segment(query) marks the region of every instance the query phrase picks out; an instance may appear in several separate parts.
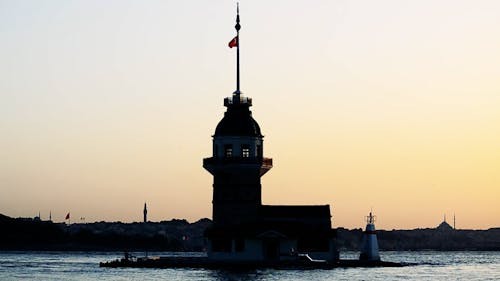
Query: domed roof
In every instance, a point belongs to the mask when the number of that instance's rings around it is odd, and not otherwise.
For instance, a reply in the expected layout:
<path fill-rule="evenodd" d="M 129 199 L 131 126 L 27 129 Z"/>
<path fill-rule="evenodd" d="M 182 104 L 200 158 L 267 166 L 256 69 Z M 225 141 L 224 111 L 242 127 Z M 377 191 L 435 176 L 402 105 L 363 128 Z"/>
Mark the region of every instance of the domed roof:
<path fill-rule="evenodd" d="M 228 106 L 228 109 L 225 113 L 223 119 L 219 123 L 216 128 L 214 136 L 243 136 L 262 137 L 261 131 L 259 126 L 257 122 L 252 118 L 251 113 L 247 106 L 239 105 Z"/>
<path fill-rule="evenodd" d="M 436 229 L 442 231 L 446 231 L 453 230 L 453 227 L 449 225 L 446 221 L 444 221 L 437 226 Z"/>

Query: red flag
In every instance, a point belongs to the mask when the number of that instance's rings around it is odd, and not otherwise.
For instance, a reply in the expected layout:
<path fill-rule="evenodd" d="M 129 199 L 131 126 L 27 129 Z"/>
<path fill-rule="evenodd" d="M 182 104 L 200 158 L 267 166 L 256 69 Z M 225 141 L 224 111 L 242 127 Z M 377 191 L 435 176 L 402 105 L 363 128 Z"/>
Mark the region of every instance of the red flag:
<path fill-rule="evenodd" d="M 238 45 L 238 36 L 234 37 L 228 44 L 229 47 L 231 48 L 233 47 L 237 47 Z"/>
<path fill-rule="evenodd" d="M 65 218 L 66 220 L 70 219 L 70 213 L 68 213 Z"/>

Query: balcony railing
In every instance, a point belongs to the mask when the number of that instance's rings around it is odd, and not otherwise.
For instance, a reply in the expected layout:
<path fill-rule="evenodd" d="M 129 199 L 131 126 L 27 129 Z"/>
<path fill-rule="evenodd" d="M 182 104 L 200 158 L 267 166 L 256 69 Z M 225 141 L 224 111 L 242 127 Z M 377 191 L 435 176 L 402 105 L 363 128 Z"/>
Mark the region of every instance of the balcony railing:
<path fill-rule="evenodd" d="M 208 158 L 204 158 L 203 161 L 203 165 L 229 164 L 259 164 L 267 166 L 272 166 L 273 164 L 272 158 L 268 158 L 248 157 L 227 157 L 223 158 L 212 157 Z"/>
<path fill-rule="evenodd" d="M 232 97 L 228 97 L 224 99 L 224 106 L 232 105 L 233 104 L 238 103 L 237 95 Z M 239 104 L 248 104 L 250 107 L 252 104 L 252 98 L 247 97 L 239 96 Z"/>

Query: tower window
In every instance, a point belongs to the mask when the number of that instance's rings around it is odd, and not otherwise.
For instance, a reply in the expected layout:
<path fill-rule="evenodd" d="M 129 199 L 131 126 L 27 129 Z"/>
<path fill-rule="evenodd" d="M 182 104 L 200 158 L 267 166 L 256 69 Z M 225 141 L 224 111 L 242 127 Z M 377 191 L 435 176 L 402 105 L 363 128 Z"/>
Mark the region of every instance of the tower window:
<path fill-rule="evenodd" d="M 250 157 L 250 149 L 249 145 L 241 145 L 242 157 L 246 158 Z"/>
<path fill-rule="evenodd" d="M 233 151 L 232 145 L 228 144 L 226 145 L 225 146 L 225 157 L 230 158 L 228 157 L 232 157 Z"/>

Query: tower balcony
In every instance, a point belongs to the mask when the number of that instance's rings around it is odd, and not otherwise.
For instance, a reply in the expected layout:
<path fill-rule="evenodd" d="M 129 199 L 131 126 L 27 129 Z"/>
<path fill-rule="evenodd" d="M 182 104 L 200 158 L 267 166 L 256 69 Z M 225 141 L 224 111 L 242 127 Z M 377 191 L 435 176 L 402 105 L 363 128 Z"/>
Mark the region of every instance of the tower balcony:
<path fill-rule="evenodd" d="M 258 164 L 266 166 L 272 167 L 273 163 L 272 158 L 247 157 L 227 157 L 221 158 L 215 157 L 212 157 L 208 158 L 204 158 L 203 161 L 203 166 L 210 165 L 214 165 L 235 164 Z"/>
<path fill-rule="evenodd" d="M 222 158 L 215 157 L 203 158 L 203 167 L 207 170 L 213 174 L 214 171 L 220 168 L 231 166 L 237 166 L 241 165 L 246 166 L 250 166 L 254 165 L 259 168 L 261 172 L 261 176 L 271 169 L 273 165 L 272 158 L 252 157 L 226 157 Z"/>
<path fill-rule="evenodd" d="M 244 97 L 240 95 L 235 95 L 232 97 L 228 97 L 224 98 L 224 106 L 227 106 L 225 107 L 235 104 L 248 104 L 248 106 L 252 106 L 252 98 L 246 97 Z"/>

